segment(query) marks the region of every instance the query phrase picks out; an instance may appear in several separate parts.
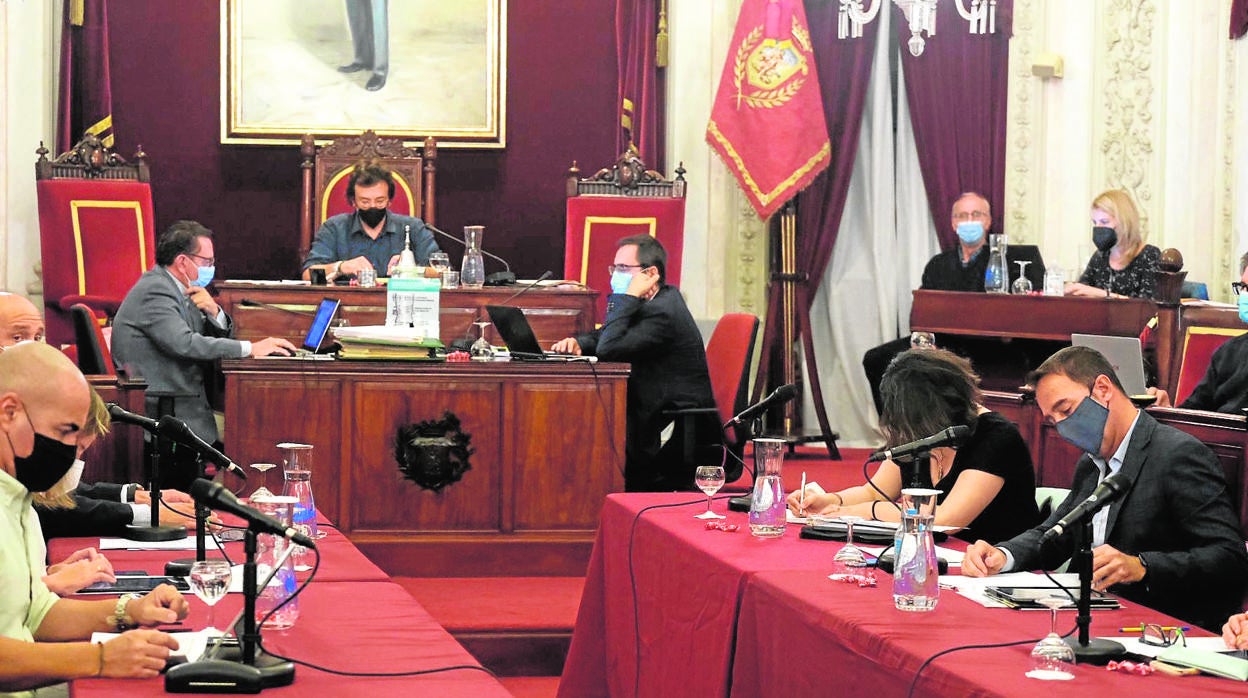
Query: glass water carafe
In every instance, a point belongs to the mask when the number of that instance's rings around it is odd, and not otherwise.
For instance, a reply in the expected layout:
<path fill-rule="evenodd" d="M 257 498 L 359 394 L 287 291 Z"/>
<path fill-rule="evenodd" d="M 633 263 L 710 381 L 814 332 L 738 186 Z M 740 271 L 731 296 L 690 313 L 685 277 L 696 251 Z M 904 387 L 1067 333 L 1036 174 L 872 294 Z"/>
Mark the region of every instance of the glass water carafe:
<path fill-rule="evenodd" d="M 277 445 L 282 452 L 282 461 L 285 479 L 283 495 L 295 498 L 291 519 L 292 526 L 310 538 L 318 538 L 317 516 L 311 482 L 313 445 L 287 442 Z M 314 553 L 303 546 L 297 546 L 297 550 L 290 556 L 296 569 L 302 570 L 311 569 Z"/>
<path fill-rule="evenodd" d="M 465 251 L 461 268 L 460 281 L 462 286 L 470 288 L 479 288 L 483 287 L 485 279 L 484 262 L 482 252 L 484 226 L 465 226 L 464 235 Z"/>
<path fill-rule="evenodd" d="M 1008 244 L 1006 236 L 1002 234 L 989 236 L 989 257 L 985 271 L 985 291 L 991 293 L 1009 293 L 1010 288 L 1009 273 L 1007 263 L 1007 250 Z"/>
<path fill-rule="evenodd" d="M 283 630 L 293 626 L 299 615 L 299 599 L 294 595 L 298 585 L 295 573 L 293 554 L 277 565 L 287 547 L 295 544 L 284 538 L 269 534 L 261 534 L 257 536 L 256 571 L 256 582 L 263 583 L 276 566 L 277 570 L 257 595 L 255 621 L 259 623 L 272 612 L 274 612 L 262 629 Z M 261 513 L 270 516 L 289 526 L 297 499 L 289 496 L 269 496 L 252 499 L 253 506 Z"/>
<path fill-rule="evenodd" d="M 786 529 L 786 502 L 781 476 L 784 453 L 785 441 L 778 439 L 757 438 L 752 441 L 753 445 L 755 464 L 755 479 L 749 515 L 749 525 L 751 533 L 757 537 L 769 538 L 782 536 Z"/>
<path fill-rule="evenodd" d="M 908 488 L 902 490 L 901 507 L 902 519 L 895 537 L 895 557 L 893 595 L 896 608 L 903 611 L 930 611 L 936 607 L 939 597 L 938 565 L 932 529 L 939 490 L 930 489 Z"/>

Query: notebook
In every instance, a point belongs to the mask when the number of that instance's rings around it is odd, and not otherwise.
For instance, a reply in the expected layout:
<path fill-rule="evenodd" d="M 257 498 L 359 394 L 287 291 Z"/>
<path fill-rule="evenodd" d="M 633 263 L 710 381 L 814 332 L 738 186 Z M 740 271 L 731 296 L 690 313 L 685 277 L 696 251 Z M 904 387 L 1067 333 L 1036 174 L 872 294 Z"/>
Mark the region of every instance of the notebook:
<path fill-rule="evenodd" d="M 1138 337 L 1111 336 L 1084 334 L 1071 334 L 1072 345 L 1092 348 L 1104 355 L 1114 369 L 1126 393 L 1130 396 L 1146 395 L 1146 385 L 1143 364 L 1141 343 Z"/>
<path fill-rule="evenodd" d="M 538 343 L 535 335 L 522 310 L 516 307 L 487 305 L 486 310 L 498 333 L 506 344 L 513 360 L 522 361 L 552 361 L 557 362 L 594 361 L 595 357 L 576 356 L 543 351 Z"/>

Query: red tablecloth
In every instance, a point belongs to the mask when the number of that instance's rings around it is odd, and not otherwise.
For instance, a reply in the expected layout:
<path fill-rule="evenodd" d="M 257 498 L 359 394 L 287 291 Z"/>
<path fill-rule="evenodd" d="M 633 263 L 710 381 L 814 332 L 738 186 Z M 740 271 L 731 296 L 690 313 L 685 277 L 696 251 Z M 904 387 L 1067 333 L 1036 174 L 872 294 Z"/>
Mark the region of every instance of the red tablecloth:
<path fill-rule="evenodd" d="M 282 655 L 339 670 L 358 672 L 416 671 L 448 666 L 480 664 L 401 587 L 390 582 L 329 582 L 311 584 L 300 597 L 300 617 L 293 628 L 285 632 L 263 631 L 264 647 Z M 266 690 L 263 695 L 286 695 L 379 698 L 386 696 L 510 696 L 509 692 L 494 678 L 478 670 L 457 670 L 424 676 L 385 678 L 342 677 L 298 665 L 292 686 Z M 164 693 L 163 678 L 148 680 L 97 679 L 74 681 L 70 690 L 75 698 L 95 696 L 129 696 L 160 695 Z M 242 595 L 231 594 L 221 601 L 217 610 L 217 625 L 224 625 L 242 608 Z M 192 597 L 192 611 L 186 622 L 192 629 L 206 626 L 207 607 Z"/>
<path fill-rule="evenodd" d="M 935 612 L 921 615 L 896 611 L 891 600 L 891 576 L 880 573 L 878 587 L 866 589 L 825 580 L 840 544 L 800 539 L 793 525 L 781 539 L 761 540 L 749 535 L 745 514 L 729 512 L 727 521 L 741 526 L 735 534 L 708 529 L 693 515 L 705 508 L 704 499 L 688 494 L 626 494 L 607 497 L 559 694 L 563 698 L 658 696 L 707 698 L 732 694 L 765 696 L 840 695 L 841 660 L 864 678 L 852 680 L 868 691 L 879 685 L 903 692 L 922 660 L 938 651 L 966 642 L 1036 639 L 1047 631 L 1045 614 L 983 608 L 946 590 Z M 1001 669 L 975 678 L 983 652 L 969 652 L 935 662 L 933 687 L 950 680 L 948 695 L 986 694 L 1002 690 L 1013 695 L 1033 695 L 1050 690 L 1047 685 L 1023 677 L 1029 646 L 1012 650 L 994 650 Z M 1110 635 L 1121 625 L 1147 621 L 1174 622 L 1166 616 L 1125 603 L 1127 610 L 1094 612 L 1092 633 Z M 767 614 L 775 599 L 761 600 L 764 593 L 787 597 L 784 621 Z M 1101 680 L 1120 690 L 1131 690 L 1137 677 L 1111 675 Z M 1182 691 L 1193 679 L 1153 679 L 1149 685 Z M 681 502 L 687 505 L 644 512 L 632 528 L 639 512 L 649 505 Z M 1199 683 L 1230 691 L 1224 683 L 1200 678 Z M 1081 678 L 1105 670 L 1080 667 Z M 926 682 L 916 695 L 932 695 Z M 945 678 L 950 666 L 958 668 L 953 679 Z M 634 587 L 639 612 L 634 614 Z"/>

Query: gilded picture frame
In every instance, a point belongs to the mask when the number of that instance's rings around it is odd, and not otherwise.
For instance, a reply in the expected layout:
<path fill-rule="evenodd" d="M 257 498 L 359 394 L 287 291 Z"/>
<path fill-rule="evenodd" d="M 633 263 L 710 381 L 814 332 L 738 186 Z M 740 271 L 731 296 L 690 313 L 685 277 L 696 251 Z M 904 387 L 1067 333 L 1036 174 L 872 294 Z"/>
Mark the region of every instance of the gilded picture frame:
<path fill-rule="evenodd" d="M 380 135 L 417 143 L 432 135 L 440 148 L 502 149 L 506 144 L 506 0 L 221 0 L 221 143 L 226 144 L 292 145 L 309 132 L 320 142 L 373 129 Z"/>

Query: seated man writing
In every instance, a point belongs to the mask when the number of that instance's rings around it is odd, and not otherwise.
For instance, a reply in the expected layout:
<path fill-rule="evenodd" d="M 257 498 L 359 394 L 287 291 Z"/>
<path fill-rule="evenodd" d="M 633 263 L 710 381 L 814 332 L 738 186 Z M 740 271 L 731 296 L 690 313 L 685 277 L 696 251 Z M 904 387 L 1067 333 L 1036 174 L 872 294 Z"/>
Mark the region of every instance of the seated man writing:
<path fill-rule="evenodd" d="M 1248 573 L 1248 558 L 1222 470 L 1211 450 L 1192 436 L 1157 421 L 1131 403 L 1108 360 L 1091 348 L 1074 346 L 1058 351 L 1029 376 L 1039 408 L 1065 440 L 1086 452 L 1077 464 L 1070 494 L 1043 524 L 996 545 L 980 540 L 968 547 L 962 570 L 968 576 L 985 576 L 1005 571 L 1053 569 L 1073 555 L 1072 532 L 1068 530 L 1050 544 L 1042 543 L 1043 533 L 1085 500 L 1102 480 L 1115 473 L 1124 474 L 1129 484 L 1126 493 L 1093 516 L 1093 588 L 1112 592 L 1215 632 L 1241 604 Z"/>
<path fill-rule="evenodd" d="M 431 254 L 439 251 L 433 234 L 420 219 L 396 213 L 388 208 L 395 195 L 395 181 L 392 172 L 376 161 L 362 161 L 354 168 L 347 181 L 346 198 L 355 210 L 327 218 L 317 232 L 303 266 L 302 278 L 310 281 L 312 269 L 323 269 L 330 283 L 337 277 L 353 276 L 363 269 L 374 269 L 377 276 L 389 276 L 392 269 L 397 265 L 405 244 L 405 229 L 410 230 L 412 252 L 418 265 L 427 265 Z"/>

